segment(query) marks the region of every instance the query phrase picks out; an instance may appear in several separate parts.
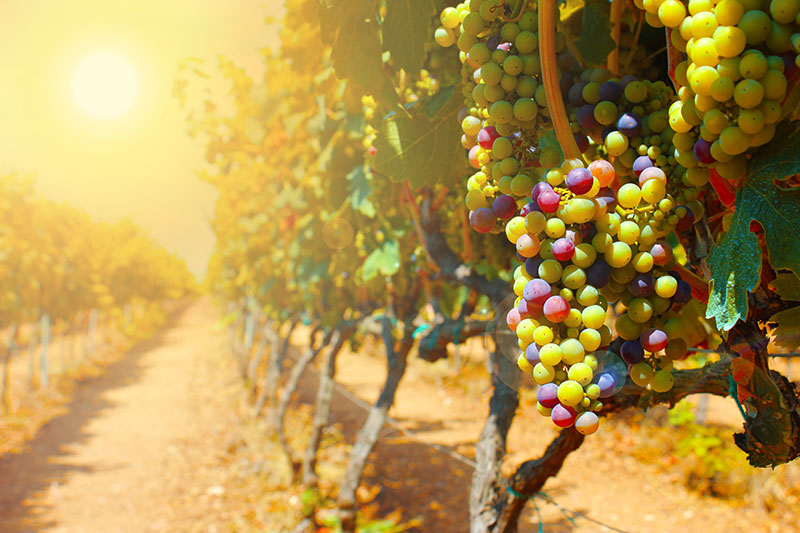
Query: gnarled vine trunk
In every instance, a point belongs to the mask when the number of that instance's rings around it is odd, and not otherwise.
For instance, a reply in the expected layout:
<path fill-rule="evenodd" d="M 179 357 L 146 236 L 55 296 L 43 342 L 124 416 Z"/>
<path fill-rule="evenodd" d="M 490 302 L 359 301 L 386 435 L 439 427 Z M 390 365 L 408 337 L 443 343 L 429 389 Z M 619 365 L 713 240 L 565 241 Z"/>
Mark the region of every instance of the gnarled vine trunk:
<path fill-rule="evenodd" d="M 339 508 L 343 533 L 355 532 L 356 504 L 356 491 L 359 485 L 367 459 L 377 441 L 379 433 L 385 422 L 390 408 L 393 404 L 398 386 L 406 371 L 408 354 L 413 346 L 413 327 L 409 320 L 404 325 L 404 331 L 398 349 L 395 350 L 391 323 L 388 317 L 383 317 L 383 338 L 386 351 L 388 372 L 380 396 L 370 411 L 365 422 L 359 432 L 351 452 L 345 474 L 340 484 L 337 502 Z"/>

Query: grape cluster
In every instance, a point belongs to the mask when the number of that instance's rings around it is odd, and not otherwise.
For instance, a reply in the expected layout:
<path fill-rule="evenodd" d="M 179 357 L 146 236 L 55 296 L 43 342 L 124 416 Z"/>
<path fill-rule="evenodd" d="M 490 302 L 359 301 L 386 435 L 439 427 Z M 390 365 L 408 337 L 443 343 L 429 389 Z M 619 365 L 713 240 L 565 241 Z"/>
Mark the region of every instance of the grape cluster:
<path fill-rule="evenodd" d="M 471 0 L 443 10 L 440 16 L 441 26 L 435 32 L 436 41 L 443 46 L 457 45 L 460 51 L 466 106 L 459 116 L 462 132 L 461 144 L 469 151 L 469 161 L 476 172 L 468 179 L 465 203 L 471 212 L 471 226 L 479 232 L 503 231 L 497 219 L 508 220 L 529 195 L 537 177 L 536 166 L 558 164 L 562 155 L 556 146 L 538 151 L 538 139 L 552 128 L 544 88 L 540 81 L 541 65 L 538 50 L 538 20 L 534 6 L 526 3 L 515 17 L 504 3 L 498 0 Z M 557 50 L 564 49 L 565 37 L 557 34 Z"/>
<path fill-rule="evenodd" d="M 701 171 L 691 169 L 713 168 L 721 177 L 738 180 L 744 173 L 745 153 L 750 149 L 767 143 L 774 137 L 777 123 L 782 117 L 781 105 L 787 94 L 790 79 L 794 77 L 800 64 L 800 0 L 691 0 L 686 3 L 676 0 L 635 0 L 636 5 L 646 12 L 645 17 L 650 25 L 670 27 L 670 42 L 680 52 L 684 52 L 688 58 L 676 66 L 675 73 L 679 99 L 669 107 L 669 123 L 675 134 L 673 141 L 680 156 L 680 162 L 694 178 L 700 178 Z"/>
<path fill-rule="evenodd" d="M 530 192 L 531 201 L 506 223 L 506 233 L 524 264 L 515 270 L 513 288 L 518 300 L 506 317 L 509 327 L 516 333 L 521 351 L 517 364 L 539 384 L 537 409 L 560 427 L 575 426 L 581 433 L 592 434 L 599 427 L 596 412 L 602 408 L 602 398 L 610 397 L 620 385 L 623 377 L 603 370 L 605 358 L 597 351 L 612 344 L 613 332 L 606 324 L 610 306 L 615 303 L 618 314 L 614 328 L 622 343 L 616 348 L 634 383 L 661 393 L 672 388 L 672 361 L 684 357 L 688 350 L 672 307 L 689 301 L 692 289 L 670 268 L 673 264 L 672 249 L 663 238 L 691 214 L 685 206 L 676 206 L 673 197 L 667 193 L 665 172 L 654 165 L 637 170 L 639 182 L 613 186 L 618 180 L 613 165 L 605 160 L 595 160 L 586 168 L 580 160 L 567 160 L 558 168 L 547 171 L 548 181 L 537 183 Z"/>

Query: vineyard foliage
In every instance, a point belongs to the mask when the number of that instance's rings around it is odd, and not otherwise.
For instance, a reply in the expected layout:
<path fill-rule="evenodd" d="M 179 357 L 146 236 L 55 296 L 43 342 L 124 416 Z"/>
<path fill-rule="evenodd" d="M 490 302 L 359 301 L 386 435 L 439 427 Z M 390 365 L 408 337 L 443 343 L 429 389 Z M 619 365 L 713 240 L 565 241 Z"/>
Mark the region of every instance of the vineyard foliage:
<path fill-rule="evenodd" d="M 161 301 L 180 298 L 194 291 L 194 280 L 183 261 L 168 252 L 130 221 L 110 224 L 95 222 L 83 211 L 47 200 L 34 191 L 33 177 L 15 174 L 0 177 L 0 214 L 4 222 L 0 235 L 3 253 L 0 257 L 0 314 L 7 325 L 32 323 L 45 314 L 53 321 L 72 320 L 79 314 L 94 310 L 108 314 L 120 314 L 123 308 L 131 304 Z"/>
<path fill-rule="evenodd" d="M 746 412 L 744 431 L 734 439 L 755 466 L 777 465 L 800 455 L 800 402 L 796 386 L 769 368 L 769 345 L 797 349 L 800 292 L 796 176 L 799 170 L 796 119 L 800 4 L 794 0 L 584 1 L 470 0 L 466 2 L 370 0 L 287 0 L 280 26 L 281 47 L 264 52 L 264 79 L 253 79 L 226 58 L 218 66 L 231 88 L 227 103 L 202 90 L 211 67 L 187 60 L 175 88 L 187 111 L 190 133 L 206 147 L 204 178 L 220 191 L 213 225 L 218 241 L 208 277 L 215 291 L 242 316 L 257 316 L 276 326 L 303 321 L 327 333 L 345 334 L 353 342 L 379 330 L 386 345 L 388 373 L 382 394 L 358 436 L 338 497 L 345 530 L 353 527 L 354 490 L 405 369 L 406 358 L 413 345 L 428 361 L 447 356 L 446 346 L 483 333 L 496 337 L 492 404 L 478 453 L 471 505 L 473 529 L 499 530 L 516 522 L 525 497 L 539 489 L 603 417 L 627 408 L 674 403 L 693 393 L 732 394 Z M 564 429 L 540 459 L 523 463 L 507 481 L 501 478 L 502 446 L 517 404 L 514 382 L 504 371 L 516 364 L 539 384 L 538 411 Z M 718 354 L 699 370 L 685 362 L 699 348 Z M 321 379 L 317 425 L 328 421 Z M 508 326 L 517 334 L 513 349 L 499 339 Z M 329 355 L 329 379 L 335 370 L 335 347 Z"/>

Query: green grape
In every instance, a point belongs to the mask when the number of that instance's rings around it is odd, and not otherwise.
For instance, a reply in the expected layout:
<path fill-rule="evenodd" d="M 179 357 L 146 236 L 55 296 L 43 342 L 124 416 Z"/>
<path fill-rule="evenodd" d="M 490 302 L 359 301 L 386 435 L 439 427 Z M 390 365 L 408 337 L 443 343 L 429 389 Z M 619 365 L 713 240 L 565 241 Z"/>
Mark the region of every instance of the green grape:
<path fill-rule="evenodd" d="M 717 136 L 723 129 L 729 125 L 729 120 L 726 114 L 717 108 L 707 111 L 702 122 L 708 130 Z"/>
<path fill-rule="evenodd" d="M 618 235 L 619 240 L 629 245 L 634 245 L 639 236 L 640 230 L 639 226 L 634 221 L 626 220 L 621 223 Z"/>
<path fill-rule="evenodd" d="M 739 64 L 739 72 L 742 77 L 756 80 L 762 78 L 766 73 L 768 69 L 768 60 L 760 51 L 754 50 L 749 50 L 741 57 Z"/>
<path fill-rule="evenodd" d="M 535 101 L 530 98 L 520 98 L 513 104 L 513 114 L 516 119 L 526 122 L 535 119 L 538 113 L 538 108 Z"/>
<path fill-rule="evenodd" d="M 635 298 L 630 303 L 628 307 L 628 314 L 633 321 L 640 324 L 647 322 L 653 316 L 653 307 L 650 301 L 646 298 Z"/>
<path fill-rule="evenodd" d="M 690 185 L 696 187 L 701 187 L 707 183 L 708 183 L 710 176 L 709 172 L 707 168 L 697 166 L 686 170 L 686 178 Z"/>
<path fill-rule="evenodd" d="M 630 102 L 635 104 L 644 101 L 647 97 L 648 93 L 646 85 L 640 81 L 632 81 L 624 88 L 624 97 Z M 599 93 L 599 86 L 598 91 Z"/>
<path fill-rule="evenodd" d="M 692 37 L 697 40 L 699 39 L 711 37 L 719 24 L 714 14 L 708 11 L 703 11 L 692 16 L 691 29 Z"/>
<path fill-rule="evenodd" d="M 596 226 L 598 233 L 606 233 L 612 236 L 616 235 L 619 229 L 621 221 L 620 216 L 615 213 L 607 213 L 596 222 Z"/>
<path fill-rule="evenodd" d="M 632 251 L 629 245 L 623 242 L 613 242 L 610 248 L 606 251 L 605 256 L 606 262 L 611 266 L 615 268 L 620 268 L 628 264 L 632 257 Z"/>
<path fill-rule="evenodd" d="M 640 273 L 646 273 L 651 271 L 654 265 L 653 256 L 648 252 L 638 252 L 631 261 L 636 271 Z"/>
<path fill-rule="evenodd" d="M 752 135 L 757 133 L 765 126 L 763 113 L 758 109 L 745 109 L 740 111 L 737 120 L 737 125 L 744 133 Z"/>
<path fill-rule="evenodd" d="M 566 227 L 563 220 L 554 217 L 547 220 L 545 228 L 545 232 L 549 238 L 556 239 L 562 237 L 565 233 Z"/>
<path fill-rule="evenodd" d="M 609 125 L 617 121 L 618 114 L 617 105 L 609 101 L 602 101 L 597 103 L 594 109 L 594 114 L 595 120 L 602 125 Z"/>
<path fill-rule="evenodd" d="M 757 45 L 765 41 L 771 30 L 771 22 L 769 16 L 761 10 L 750 10 L 744 14 L 737 25 L 746 35 L 746 41 L 748 45 Z"/>
<path fill-rule="evenodd" d="M 505 90 L 499 85 L 488 85 L 484 88 L 483 93 L 484 98 L 489 102 L 493 103 L 504 100 L 506 96 Z"/>
<path fill-rule="evenodd" d="M 657 278 L 655 282 L 655 292 L 659 297 L 667 299 L 672 297 L 677 292 L 677 281 L 672 275 L 664 275 Z"/>
<path fill-rule="evenodd" d="M 517 77 L 505 74 L 501 78 L 500 85 L 507 94 L 511 94 L 511 93 L 515 92 L 517 85 L 518 81 Z"/>
<path fill-rule="evenodd" d="M 721 57 L 734 57 L 739 55 L 744 49 L 746 45 L 746 36 L 742 30 L 735 26 L 720 26 L 714 31 L 713 38 L 715 48 Z"/>
<path fill-rule="evenodd" d="M 528 54 L 534 51 L 538 46 L 538 39 L 535 33 L 526 30 L 519 33 L 514 40 L 514 45 L 520 54 Z"/>
<path fill-rule="evenodd" d="M 791 36 L 792 34 L 792 26 L 785 24 L 780 24 L 773 20 L 771 23 L 771 28 L 765 42 L 768 49 L 774 53 L 782 53 L 789 52 L 792 48 Z"/>
<path fill-rule="evenodd" d="M 728 162 L 719 162 L 715 165 L 715 169 L 719 174 L 722 177 L 726 179 L 732 180 L 740 178 L 744 175 L 746 160 L 743 155 L 731 158 Z"/>
<path fill-rule="evenodd" d="M 568 376 L 569 380 L 577 382 L 583 387 L 587 386 L 591 383 L 593 376 L 593 372 L 590 366 L 585 363 L 581 361 L 574 364 L 568 369 Z"/>
<path fill-rule="evenodd" d="M 781 114 L 781 107 L 779 103 L 775 101 L 766 99 L 759 105 L 758 109 L 762 111 L 764 118 L 766 124 L 772 124 L 776 123 L 779 119 Z"/>
<path fill-rule="evenodd" d="M 560 263 L 554 259 L 546 259 L 539 265 L 538 274 L 540 278 L 552 284 L 561 280 L 562 268 Z"/>
<path fill-rule="evenodd" d="M 542 364 L 553 367 L 562 361 L 562 350 L 559 345 L 551 342 L 542 346 L 539 352 L 540 360 Z"/>
<path fill-rule="evenodd" d="M 573 407 L 581 403 L 584 396 L 584 391 L 582 386 L 575 381 L 569 380 L 563 382 L 558 386 L 557 395 L 559 402 L 565 405 Z"/>
<path fill-rule="evenodd" d="M 478 13 L 474 12 L 466 16 L 461 24 L 463 33 L 472 37 L 474 37 L 481 33 L 485 27 L 485 21 Z"/>
<path fill-rule="evenodd" d="M 634 322 L 628 314 L 626 313 L 618 317 L 615 324 L 616 331 L 621 338 L 625 340 L 633 340 L 638 339 L 642 331 L 642 327 L 641 324 Z"/>
<path fill-rule="evenodd" d="M 585 101 L 590 104 L 596 104 L 599 100 L 599 95 L 600 83 L 595 82 L 591 82 L 584 87 L 582 91 L 582 96 Z"/>
<path fill-rule="evenodd" d="M 496 124 L 505 124 L 512 120 L 513 116 L 513 110 L 512 105 L 507 101 L 501 100 L 492 104 L 489 110 L 489 115 Z"/>
<path fill-rule="evenodd" d="M 619 205 L 625 208 L 634 208 L 641 202 L 641 189 L 635 184 L 631 183 L 623 184 L 620 188 L 617 195 Z"/>
<path fill-rule="evenodd" d="M 787 90 L 787 80 L 783 73 L 776 70 L 768 70 L 764 76 L 760 81 L 764 90 L 764 98 L 768 99 L 781 101 L 785 97 Z"/>
<path fill-rule="evenodd" d="M 735 87 L 734 81 L 726 77 L 720 77 L 711 84 L 711 97 L 718 102 L 726 102 L 733 98 Z"/>
<path fill-rule="evenodd" d="M 582 362 L 585 356 L 585 351 L 580 341 L 575 338 L 571 338 L 563 341 L 560 346 L 563 362 L 569 365 L 574 365 Z"/>
<path fill-rule="evenodd" d="M 497 158 L 505 158 L 511 156 L 513 152 L 513 147 L 510 140 L 505 137 L 499 137 L 493 142 L 492 149 L 492 154 Z M 513 190 L 513 184 L 512 187 Z"/>
<path fill-rule="evenodd" d="M 541 62 L 538 54 L 534 53 L 535 54 L 527 54 L 522 56 L 523 64 L 523 74 L 530 76 L 535 76 L 541 74 Z"/>
<path fill-rule="evenodd" d="M 632 365 L 629 372 L 631 380 L 638 386 L 643 388 L 647 386 L 653 379 L 655 372 L 647 362 L 643 361 Z"/>
<path fill-rule="evenodd" d="M 529 98 L 533 97 L 538 86 L 538 82 L 533 78 L 529 76 L 521 76 L 518 80 L 516 88 L 516 92 L 519 97 L 524 98 Z M 538 113 L 538 107 L 537 110 Z"/>
<path fill-rule="evenodd" d="M 612 131 L 606 136 L 605 145 L 607 152 L 612 156 L 619 156 L 627 150 L 629 146 L 629 142 L 627 136 L 617 131 Z"/>
<path fill-rule="evenodd" d="M 511 184 L 510 188 L 513 195 L 520 197 L 524 197 L 529 195 L 531 191 L 533 186 L 533 182 L 529 176 L 523 174 L 519 174 L 513 178 Z"/>
<path fill-rule="evenodd" d="M 658 8 L 658 16 L 660 21 L 666 26 L 672 28 L 678 27 L 686 16 L 686 10 L 683 4 L 676 0 L 664 0 Z M 677 34 L 677 32 L 672 33 Z"/>
<path fill-rule="evenodd" d="M 732 26 L 737 24 L 745 13 L 744 6 L 737 0 L 723 0 L 718 3 L 714 9 L 714 13 L 719 24 L 723 26 Z"/>
<path fill-rule="evenodd" d="M 503 62 L 503 69 L 505 73 L 514 76 L 516 76 L 522 72 L 523 68 L 523 63 L 522 59 L 518 56 L 513 55 L 509 55 Z"/>
<path fill-rule="evenodd" d="M 590 285 L 585 285 L 577 290 L 575 295 L 576 299 L 580 305 L 587 306 L 592 305 L 598 301 L 599 294 L 596 288 Z"/>
<path fill-rule="evenodd" d="M 734 91 L 734 100 L 742 109 L 750 109 L 758 106 L 764 98 L 764 88 L 758 81 L 750 79 L 743 79 L 736 84 Z"/>
<path fill-rule="evenodd" d="M 662 393 L 671 390 L 674 384 L 674 379 L 670 369 L 663 369 L 656 372 L 655 373 L 649 384 L 652 390 L 658 393 Z"/>
<path fill-rule="evenodd" d="M 555 371 L 553 367 L 547 366 L 540 362 L 535 365 L 533 371 L 533 376 L 534 380 L 537 384 L 542 385 L 553 382 L 555 378 Z"/>
<path fill-rule="evenodd" d="M 697 94 L 714 96 L 712 91 L 712 87 L 715 81 L 719 80 L 719 74 L 716 69 L 710 66 L 700 66 L 693 71 L 688 77 L 688 81 L 692 91 Z M 716 97 L 715 99 L 719 101 Z"/>
<path fill-rule="evenodd" d="M 598 253 L 607 253 L 611 246 L 613 242 L 613 238 L 607 233 L 599 232 L 593 237 L 591 242 L 592 246 L 596 251 Z"/>
<path fill-rule="evenodd" d="M 586 283 L 586 275 L 583 269 L 571 264 L 564 267 L 562 273 L 561 280 L 564 286 L 570 289 L 576 290 L 585 285 Z"/>
<path fill-rule="evenodd" d="M 576 308 L 571 308 L 567 317 L 564 321 L 564 324 L 569 328 L 577 328 L 582 324 L 581 311 Z"/>
<path fill-rule="evenodd" d="M 716 68 L 719 76 L 729 78 L 733 81 L 738 81 L 742 77 L 739 71 L 740 63 L 740 57 L 733 57 L 731 58 L 722 58 Z"/>
<path fill-rule="evenodd" d="M 501 29 L 501 36 L 504 42 L 513 42 L 516 37 L 518 36 L 521 31 L 519 26 L 515 23 L 505 23 Z"/>
<path fill-rule="evenodd" d="M 588 328 L 597 330 L 605 324 L 606 311 L 599 305 L 594 304 L 586 307 L 581 313 L 583 324 Z"/>
<path fill-rule="evenodd" d="M 554 337 L 553 331 L 550 327 L 541 325 L 536 327 L 534 331 L 533 337 L 536 343 L 541 346 L 551 343 Z"/>
<path fill-rule="evenodd" d="M 593 246 L 588 243 L 581 243 L 576 246 L 572 260 L 573 264 L 581 268 L 587 268 L 595 262 L 597 253 Z"/>

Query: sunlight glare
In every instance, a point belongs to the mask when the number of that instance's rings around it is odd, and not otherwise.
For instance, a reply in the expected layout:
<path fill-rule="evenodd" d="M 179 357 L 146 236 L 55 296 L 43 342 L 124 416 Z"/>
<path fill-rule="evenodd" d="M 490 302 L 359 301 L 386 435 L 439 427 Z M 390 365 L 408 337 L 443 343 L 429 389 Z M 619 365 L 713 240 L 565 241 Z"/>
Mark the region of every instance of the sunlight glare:
<path fill-rule="evenodd" d="M 118 53 L 110 51 L 100 51 L 91 54 L 82 59 L 74 69 L 71 82 L 72 94 L 79 108 L 89 115 L 101 119 L 112 119 L 120 116 L 131 108 L 139 95 L 140 83 L 139 73 L 128 59 Z"/>

